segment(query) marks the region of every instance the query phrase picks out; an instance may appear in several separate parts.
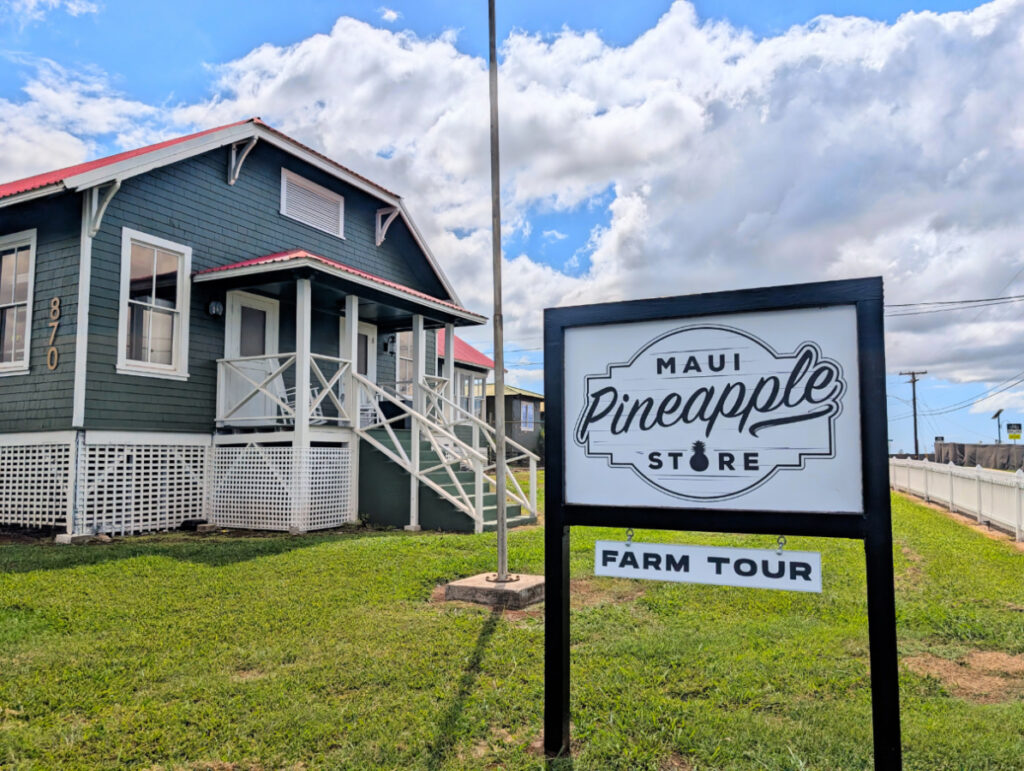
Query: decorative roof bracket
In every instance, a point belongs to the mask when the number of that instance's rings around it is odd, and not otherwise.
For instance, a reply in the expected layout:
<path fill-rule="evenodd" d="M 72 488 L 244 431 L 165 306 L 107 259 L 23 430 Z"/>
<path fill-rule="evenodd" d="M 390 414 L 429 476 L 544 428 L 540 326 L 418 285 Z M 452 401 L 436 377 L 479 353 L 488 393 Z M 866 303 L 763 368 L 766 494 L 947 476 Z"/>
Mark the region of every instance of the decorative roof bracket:
<path fill-rule="evenodd" d="M 89 210 L 89 226 L 88 230 L 90 237 L 95 237 L 98 232 L 101 225 L 104 214 L 110 202 L 121 186 L 121 179 L 114 179 L 106 188 L 101 201 L 99 195 L 100 189 L 98 186 L 90 189 L 87 194 L 91 196 Z"/>
<path fill-rule="evenodd" d="M 243 145 L 243 142 L 238 142 L 231 145 L 231 149 L 227 183 L 232 186 L 236 183 L 245 160 L 257 142 L 258 136 L 253 136 L 246 142 L 239 153 L 239 147 Z"/>
<path fill-rule="evenodd" d="M 377 210 L 376 215 L 376 246 L 381 246 L 386 236 L 387 231 L 393 221 L 399 213 L 398 207 L 385 207 Z"/>

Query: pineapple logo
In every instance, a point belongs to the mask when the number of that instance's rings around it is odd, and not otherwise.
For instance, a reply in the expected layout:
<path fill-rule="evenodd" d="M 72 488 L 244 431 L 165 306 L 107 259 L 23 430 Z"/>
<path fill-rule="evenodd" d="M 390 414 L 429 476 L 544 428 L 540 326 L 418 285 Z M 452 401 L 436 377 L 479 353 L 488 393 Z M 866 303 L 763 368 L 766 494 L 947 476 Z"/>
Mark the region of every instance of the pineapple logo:
<path fill-rule="evenodd" d="M 695 441 L 692 446 L 692 455 L 690 461 L 690 466 L 692 470 L 699 472 L 703 472 L 707 470 L 709 466 L 709 460 L 705 452 L 705 443 L 701 441 Z"/>

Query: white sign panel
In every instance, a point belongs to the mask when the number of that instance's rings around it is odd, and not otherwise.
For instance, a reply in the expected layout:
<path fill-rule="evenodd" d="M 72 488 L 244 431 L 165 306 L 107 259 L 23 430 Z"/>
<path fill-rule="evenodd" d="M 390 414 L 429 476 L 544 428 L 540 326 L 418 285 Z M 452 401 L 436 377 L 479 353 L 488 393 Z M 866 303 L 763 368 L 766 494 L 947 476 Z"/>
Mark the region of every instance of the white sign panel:
<path fill-rule="evenodd" d="M 821 562 L 820 553 L 782 550 L 735 548 L 597 541 L 595 552 L 595 574 L 615 577 L 808 592 L 822 592 Z"/>
<path fill-rule="evenodd" d="M 567 328 L 565 332 L 565 502 L 580 504 L 797 512 L 863 512 L 856 314 L 853 306 L 828 307 Z"/>

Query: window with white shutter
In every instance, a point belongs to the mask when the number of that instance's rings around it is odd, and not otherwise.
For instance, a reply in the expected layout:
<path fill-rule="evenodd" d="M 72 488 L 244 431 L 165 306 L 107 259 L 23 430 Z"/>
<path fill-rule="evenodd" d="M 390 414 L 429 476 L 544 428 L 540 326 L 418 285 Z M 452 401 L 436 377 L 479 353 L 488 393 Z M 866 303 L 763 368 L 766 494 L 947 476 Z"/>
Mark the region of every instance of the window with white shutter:
<path fill-rule="evenodd" d="M 282 169 L 281 186 L 281 214 L 344 239 L 344 198 L 336 193 L 312 182 L 286 169 Z"/>

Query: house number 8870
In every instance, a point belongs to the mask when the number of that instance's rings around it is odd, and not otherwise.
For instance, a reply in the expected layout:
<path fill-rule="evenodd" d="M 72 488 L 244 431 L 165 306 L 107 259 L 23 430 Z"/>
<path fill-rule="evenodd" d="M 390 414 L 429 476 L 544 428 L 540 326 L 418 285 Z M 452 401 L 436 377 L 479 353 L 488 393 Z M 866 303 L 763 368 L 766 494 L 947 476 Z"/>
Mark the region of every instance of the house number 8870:
<path fill-rule="evenodd" d="M 50 320 L 48 325 L 51 329 L 48 345 L 47 354 L 47 368 L 52 371 L 56 369 L 58 365 L 59 356 L 58 351 L 54 343 L 59 326 L 59 322 L 61 313 L 60 306 L 60 297 L 53 297 L 50 302 L 49 316 Z"/>

